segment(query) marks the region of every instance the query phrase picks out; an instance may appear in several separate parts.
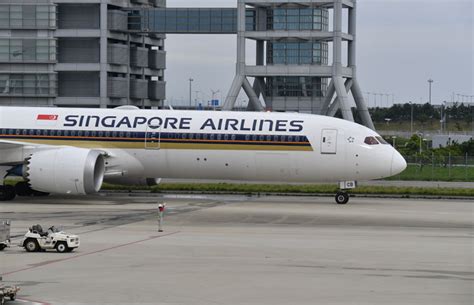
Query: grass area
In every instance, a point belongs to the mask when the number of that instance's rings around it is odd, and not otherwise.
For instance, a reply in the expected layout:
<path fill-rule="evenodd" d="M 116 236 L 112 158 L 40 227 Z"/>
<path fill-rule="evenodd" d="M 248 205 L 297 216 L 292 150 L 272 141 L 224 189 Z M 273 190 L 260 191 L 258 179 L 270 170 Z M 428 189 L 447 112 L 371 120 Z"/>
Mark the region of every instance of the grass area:
<path fill-rule="evenodd" d="M 457 181 L 474 182 L 474 167 L 458 166 L 446 167 L 434 166 L 434 168 L 431 164 L 420 166 L 421 165 L 409 164 L 406 170 L 399 175 L 392 177 L 386 180 L 430 181 Z"/>
<path fill-rule="evenodd" d="M 164 183 L 150 188 L 144 187 L 132 187 L 109 185 L 105 185 L 103 189 L 108 190 L 149 190 L 155 193 L 177 191 L 204 193 L 220 193 L 243 194 L 335 194 L 338 190 L 337 186 L 333 185 L 290 185 L 268 184 L 241 184 L 219 183 Z M 373 186 L 361 186 L 351 191 L 352 194 L 391 195 L 400 195 L 409 197 L 411 195 L 448 196 L 474 196 L 474 189 L 444 188 L 397 187 Z"/>
<path fill-rule="evenodd" d="M 391 131 L 395 130 L 400 131 L 410 132 L 411 128 L 411 121 L 392 121 L 387 124 L 386 122 L 374 122 L 377 131 L 381 132 L 386 131 Z M 440 130 L 440 124 L 439 120 L 429 120 L 425 122 L 413 121 L 413 130 L 414 132 L 418 130 L 423 131 L 436 131 Z M 471 132 L 473 127 L 472 123 L 463 121 L 452 121 L 447 123 L 447 131 L 454 132 Z"/>

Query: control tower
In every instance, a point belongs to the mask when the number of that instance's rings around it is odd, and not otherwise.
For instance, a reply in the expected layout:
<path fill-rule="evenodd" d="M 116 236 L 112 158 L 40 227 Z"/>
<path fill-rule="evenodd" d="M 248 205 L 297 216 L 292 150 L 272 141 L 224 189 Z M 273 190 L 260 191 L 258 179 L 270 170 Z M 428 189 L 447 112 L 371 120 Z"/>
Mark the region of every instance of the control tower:
<path fill-rule="evenodd" d="M 240 90 L 243 89 L 249 98 L 249 108 L 255 110 L 298 111 L 333 116 L 340 110 L 344 119 L 354 121 L 349 94 L 353 96 L 358 115 L 365 126 L 375 129 L 358 82 L 356 72 L 356 20 L 357 0 L 238 0 L 237 17 L 237 53 L 236 74 L 224 105 L 224 110 L 232 110 L 237 100 Z M 247 63 L 246 45 L 249 40 L 254 40 L 256 45 L 256 62 L 253 66 Z M 343 15 L 348 15 L 348 30 L 343 32 Z M 347 64 L 343 65 L 343 45 L 347 48 Z M 330 25 L 330 14 L 332 14 L 332 25 Z M 253 85 L 248 79 L 253 77 Z M 347 14 L 342 13 L 347 9 Z M 328 53 L 332 51 L 332 56 Z"/>

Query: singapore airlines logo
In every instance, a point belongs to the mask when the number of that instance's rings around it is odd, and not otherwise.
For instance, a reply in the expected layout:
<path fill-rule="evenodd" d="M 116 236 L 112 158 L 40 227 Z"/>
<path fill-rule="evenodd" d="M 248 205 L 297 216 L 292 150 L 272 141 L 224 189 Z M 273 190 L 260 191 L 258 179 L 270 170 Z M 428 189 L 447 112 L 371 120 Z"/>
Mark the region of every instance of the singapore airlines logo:
<path fill-rule="evenodd" d="M 59 115 L 44 114 L 40 114 L 37 116 L 37 120 L 40 121 L 57 121 L 59 117 Z"/>

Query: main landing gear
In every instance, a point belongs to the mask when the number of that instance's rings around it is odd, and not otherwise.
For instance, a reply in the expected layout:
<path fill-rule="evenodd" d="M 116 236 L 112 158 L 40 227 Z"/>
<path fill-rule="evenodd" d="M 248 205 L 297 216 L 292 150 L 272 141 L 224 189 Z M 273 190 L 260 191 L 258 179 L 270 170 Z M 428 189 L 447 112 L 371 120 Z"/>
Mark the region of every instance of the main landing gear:
<path fill-rule="evenodd" d="M 16 197 L 16 193 L 14 187 L 10 185 L 0 185 L 0 201 L 8 201 L 12 200 Z"/>
<path fill-rule="evenodd" d="M 353 189 L 357 186 L 357 182 L 355 181 L 344 181 L 339 183 L 339 185 L 340 191 L 336 193 L 335 199 L 336 203 L 341 205 L 346 204 L 349 202 L 350 196 L 347 191 Z"/>
<path fill-rule="evenodd" d="M 20 182 L 18 182 L 15 186 L 7 185 L 0 185 L 0 201 L 9 201 L 13 200 L 17 196 L 29 197 L 31 196 L 38 197 L 47 196 L 50 194 L 38 191 L 32 189 L 27 182 L 23 181 Z"/>

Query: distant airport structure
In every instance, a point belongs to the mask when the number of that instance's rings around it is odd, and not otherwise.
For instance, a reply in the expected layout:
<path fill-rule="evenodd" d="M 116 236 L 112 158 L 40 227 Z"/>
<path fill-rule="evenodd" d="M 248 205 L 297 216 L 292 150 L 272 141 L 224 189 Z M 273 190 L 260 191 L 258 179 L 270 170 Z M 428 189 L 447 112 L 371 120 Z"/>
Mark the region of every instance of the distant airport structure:
<path fill-rule="evenodd" d="M 133 105 L 141 107 L 160 107 L 165 99 L 165 84 L 166 54 L 164 48 L 165 34 L 237 34 L 236 74 L 225 101 L 224 109 L 233 110 L 240 91 L 244 90 L 249 100 L 249 108 L 253 110 L 294 111 L 334 116 L 339 110 L 345 119 L 353 121 L 352 104 L 349 98 L 350 92 L 354 98 L 358 115 L 365 126 L 374 127 L 356 76 L 356 0 L 235 0 L 238 8 L 166 8 L 165 0 L 48 0 L 26 1 L 0 0 L 0 30 L 3 34 L 0 43 L 0 105 L 113 107 L 123 105 Z M 256 43 L 256 63 L 249 63 L 245 45 L 252 40 Z"/>

